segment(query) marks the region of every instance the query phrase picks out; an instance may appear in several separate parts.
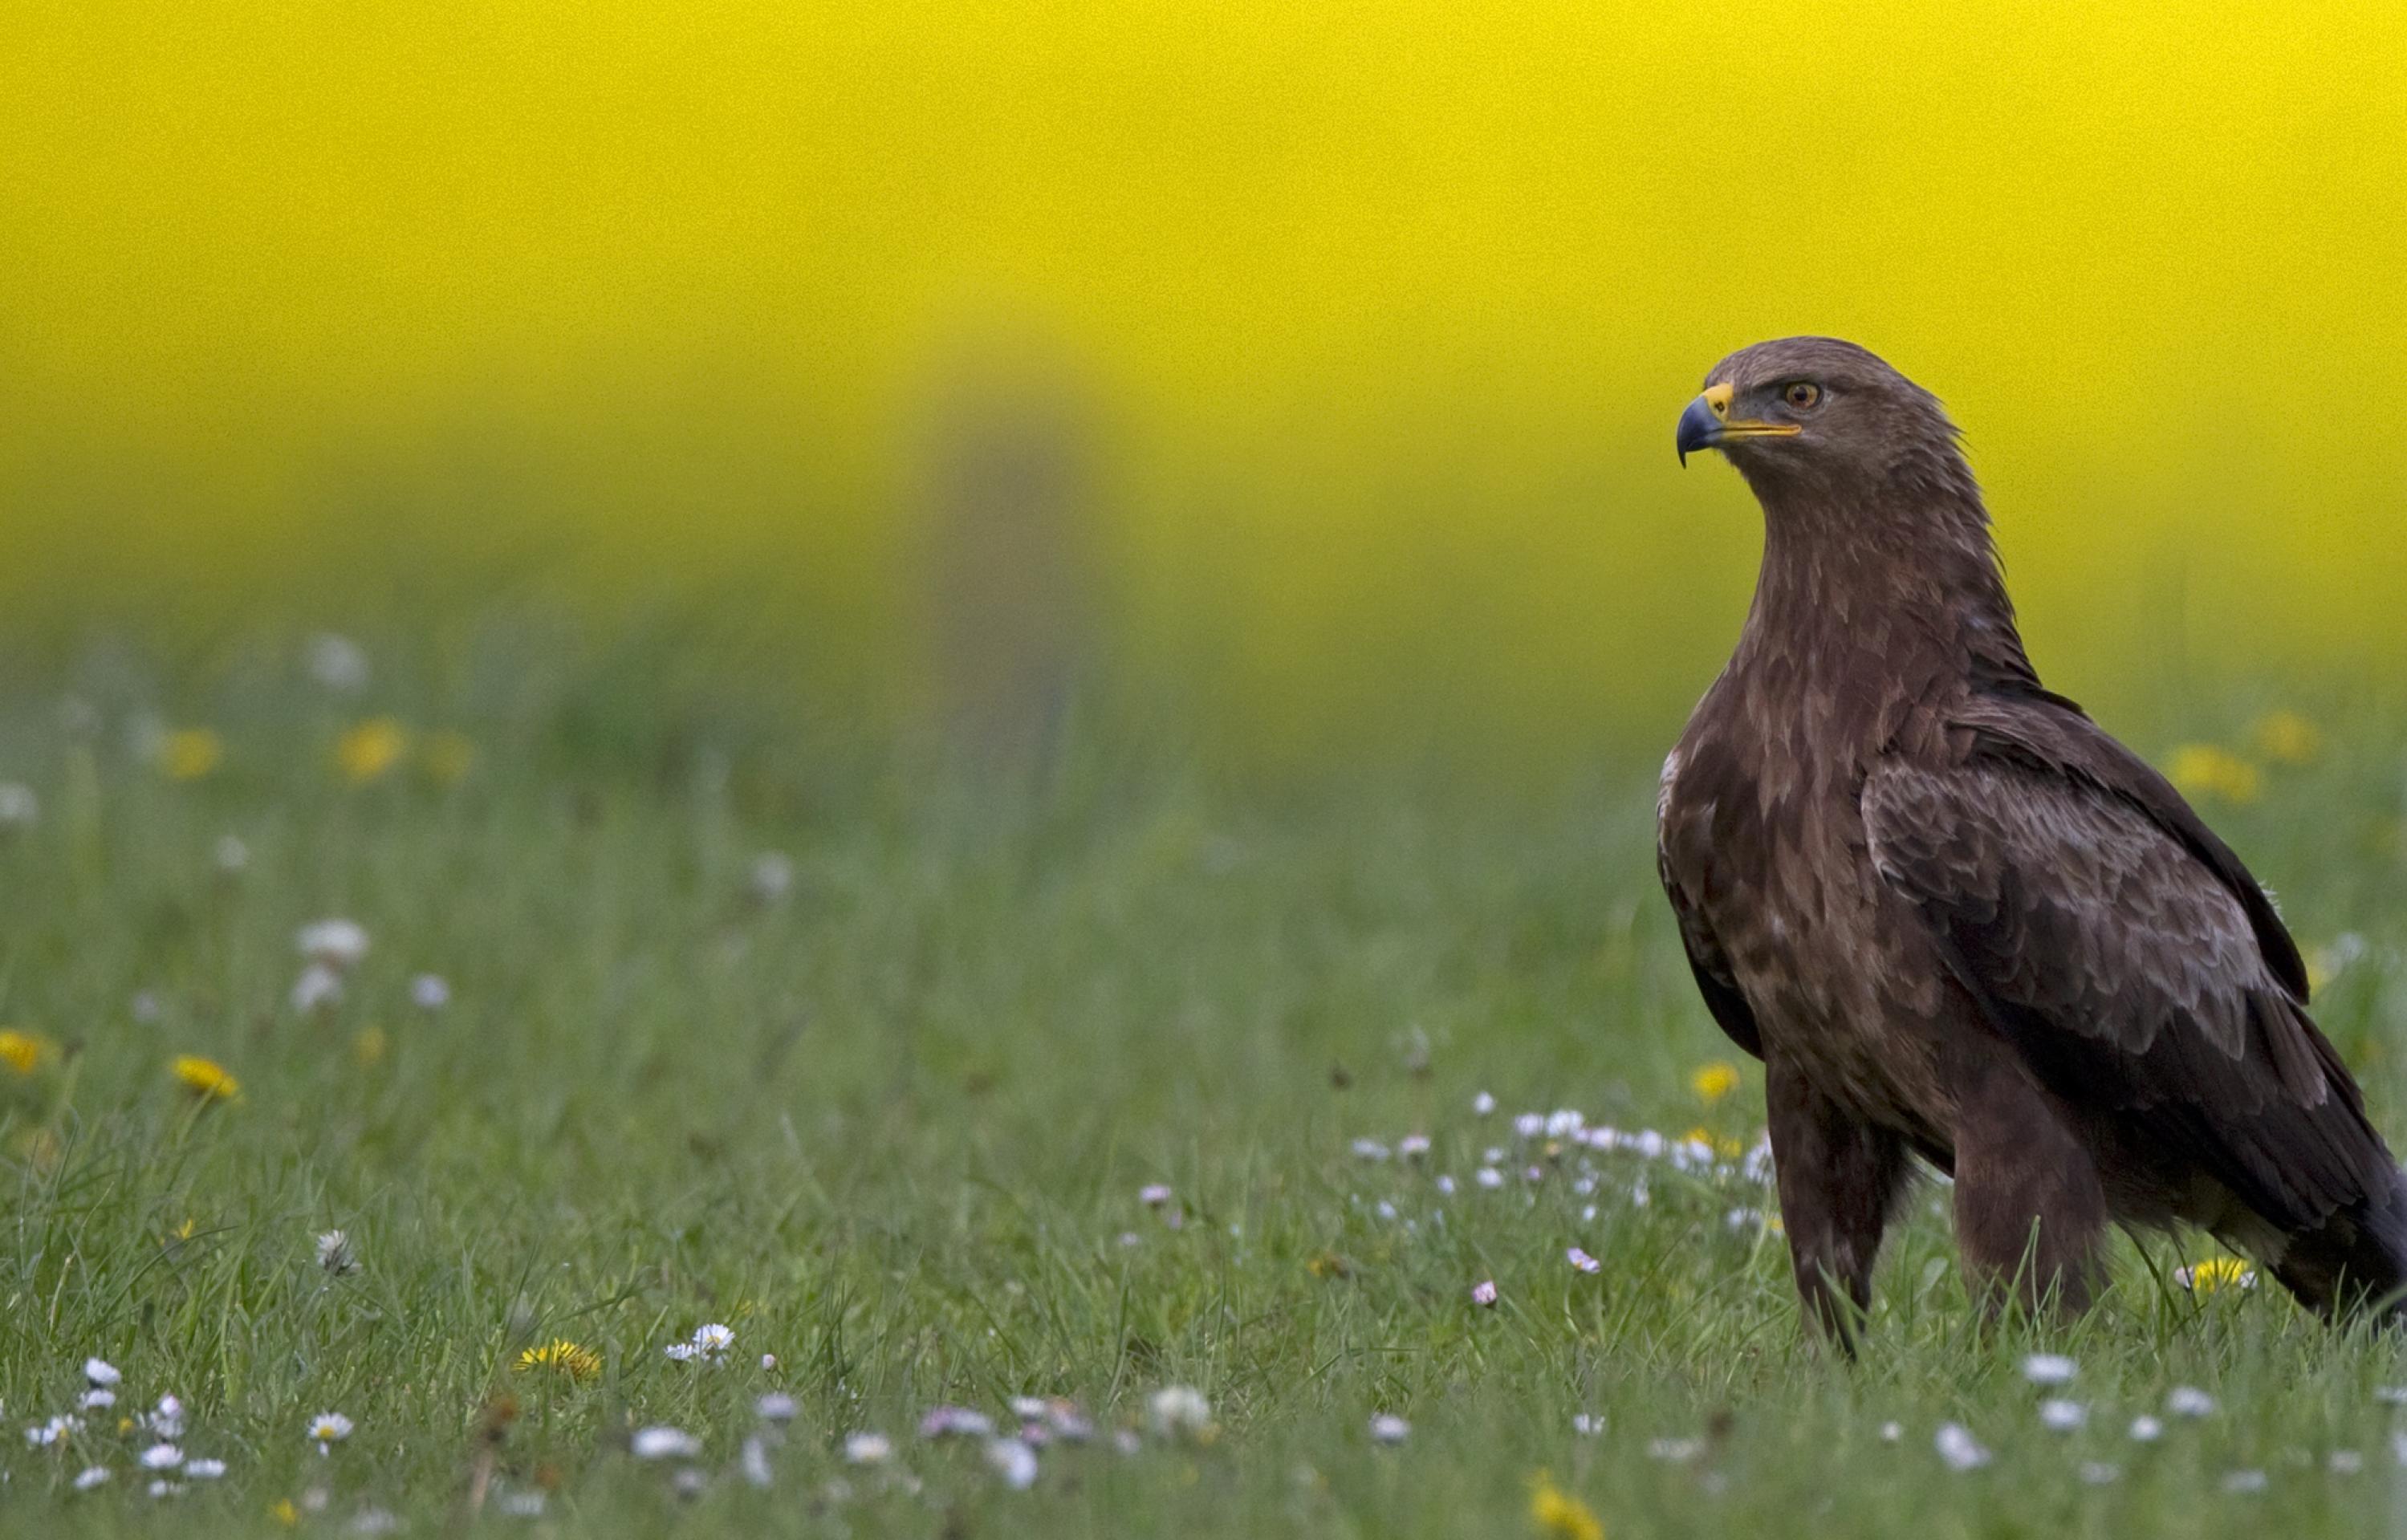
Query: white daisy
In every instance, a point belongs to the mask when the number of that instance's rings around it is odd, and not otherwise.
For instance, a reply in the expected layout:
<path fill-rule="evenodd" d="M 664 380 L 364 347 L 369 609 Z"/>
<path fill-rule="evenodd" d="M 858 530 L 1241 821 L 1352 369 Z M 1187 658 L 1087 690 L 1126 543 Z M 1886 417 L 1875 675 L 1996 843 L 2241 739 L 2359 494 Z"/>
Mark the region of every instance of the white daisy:
<path fill-rule="evenodd" d="M 112 1472 L 106 1466 L 93 1466 L 85 1469 L 77 1476 L 73 1483 L 74 1489 L 78 1491 L 89 1490 L 105 1483 L 111 1479 Z"/>
<path fill-rule="evenodd" d="M 1418 1160 L 1428 1156 L 1431 1148 L 1431 1141 L 1429 1135 L 1421 1133 L 1404 1135 L 1398 1143 L 1398 1152 L 1406 1160 Z"/>
<path fill-rule="evenodd" d="M 2132 1440 L 2140 1442 L 2154 1442 L 2161 1436 L 2163 1430 L 2161 1421 L 2155 1417 L 2143 1414 L 2135 1418 L 2129 1425 L 2129 1435 Z"/>
<path fill-rule="evenodd" d="M 2028 1356 L 2023 1360 L 2021 1368 L 2024 1377 L 2035 1386 L 2058 1386 L 2069 1382 L 2077 1375 L 2078 1365 L 2073 1360 L 2063 1355 L 2041 1353 Z"/>
<path fill-rule="evenodd" d="M 189 1460 L 185 1464 L 184 1473 L 189 1478 L 202 1480 L 214 1480 L 223 1476 L 227 1468 L 223 1460 L 209 1458 Z"/>
<path fill-rule="evenodd" d="M 1039 1474 L 1037 1457 L 1033 1449 L 1019 1438 L 1005 1437 L 990 1440 L 985 1448 L 986 1459 L 1009 1489 L 1023 1491 L 1033 1485 Z"/>
<path fill-rule="evenodd" d="M 318 1447 L 322 1456 L 330 1454 L 333 1445 L 349 1438 L 353 1431 L 353 1422 L 344 1414 L 330 1411 L 319 1414 L 308 1424 L 307 1436 Z"/>
<path fill-rule="evenodd" d="M 1374 1162 L 1384 1162 L 1389 1159 L 1392 1152 L 1388 1146 L 1374 1139 L 1362 1137 L 1352 1140 L 1352 1152 L 1359 1158 Z"/>
<path fill-rule="evenodd" d="M 2096 1486 L 2109 1485 L 2120 1478 L 2120 1468 L 2111 1463 L 2091 1461 L 2081 1465 L 2078 1470 L 2079 1478 L 2086 1484 Z"/>
<path fill-rule="evenodd" d="M 760 1397 L 756 1403 L 756 1415 L 762 1420 L 774 1422 L 786 1422 L 793 1420 L 799 1415 L 799 1404 L 792 1395 L 781 1392 L 770 1392 Z"/>
<path fill-rule="evenodd" d="M 1374 1443 L 1392 1445 L 1403 1443 L 1410 1434 L 1410 1424 L 1403 1418 L 1391 1414 L 1379 1414 L 1371 1418 L 1368 1426 L 1369 1435 Z"/>
<path fill-rule="evenodd" d="M 994 1431 L 991 1419 L 985 1414 L 975 1409 L 952 1405 L 938 1405 L 923 1416 L 918 1432 L 922 1438 L 933 1439 L 953 1436 L 986 1438 L 991 1436 Z"/>
<path fill-rule="evenodd" d="M 1483 1090 L 1474 1094 L 1472 1104 L 1474 1115 L 1484 1118 L 1493 1114 L 1497 1106 L 1496 1098 L 1489 1092 Z"/>
<path fill-rule="evenodd" d="M 1498 1288 L 1493 1279 L 1479 1281 L 1470 1292 L 1474 1303 L 1483 1307 L 1492 1307 L 1498 1303 L 1499 1295 Z"/>
<path fill-rule="evenodd" d="M 340 1003 L 344 994 L 343 977 L 335 968 L 326 963 L 313 962 L 306 966 L 294 983 L 290 994 L 290 1005 L 296 1014 L 306 1015 Z"/>
<path fill-rule="evenodd" d="M 355 1271 L 358 1265 L 356 1257 L 346 1232 L 335 1228 L 316 1236 L 315 1248 L 318 1265 L 326 1272 L 337 1276 L 344 1276 Z"/>
<path fill-rule="evenodd" d="M 410 983 L 410 997 L 413 1004 L 422 1010 L 432 1011 L 440 1010 L 450 1002 L 450 991 L 447 981 L 439 976 L 430 973 L 414 976 Z"/>
<path fill-rule="evenodd" d="M 2087 1423 L 2087 1408 L 2083 1404 L 2062 1399 L 2047 1399 L 2039 1404 L 2038 1414 L 2043 1426 L 2053 1432 L 2067 1433 L 2077 1431 Z"/>
<path fill-rule="evenodd" d="M 1901 1423 L 1894 1420 L 1884 1422 L 1878 1431 L 1878 1435 L 1884 1442 L 1894 1444 L 1901 1440 L 1903 1429 Z"/>
<path fill-rule="evenodd" d="M 1572 1420 L 1573 1431 L 1577 1434 L 1584 1437 L 1600 1436 L 1606 1429 L 1606 1419 L 1602 1415 L 1582 1412 L 1574 1414 Z"/>
<path fill-rule="evenodd" d="M 1175 1437 L 1201 1433 L 1210 1425 L 1210 1404 L 1200 1391 L 1189 1386 L 1174 1385 L 1158 1390 L 1150 1399 L 1149 1408 L 1154 1428 L 1163 1437 Z"/>
<path fill-rule="evenodd" d="M 843 1457 L 847 1463 L 862 1465 L 883 1464 L 890 1459 L 893 1451 L 890 1440 L 881 1433 L 865 1431 L 847 1434 L 843 1446 Z"/>
<path fill-rule="evenodd" d="M 296 948 L 306 960 L 340 969 L 354 967 L 363 960 L 370 948 L 368 934 L 363 926 L 349 919 L 334 918 L 315 921 L 301 928 L 296 934 Z"/>
<path fill-rule="evenodd" d="M 1693 1438 L 1657 1438 L 1649 1442 L 1646 1451 L 1649 1458 L 1674 1463 L 1684 1463 L 1693 1460 L 1704 1450 L 1703 1440 Z"/>
<path fill-rule="evenodd" d="M 695 1458 L 701 1453 L 702 1444 L 698 1437 L 678 1428 L 662 1425 L 640 1428 L 630 1438 L 630 1451 L 635 1458 L 648 1460 Z"/>
<path fill-rule="evenodd" d="M 1503 1188 L 1506 1183 L 1503 1172 L 1493 1165 L 1482 1166 L 1475 1174 L 1474 1180 L 1480 1188 L 1492 1191 Z"/>
<path fill-rule="evenodd" d="M 160 1442 L 142 1450 L 138 1457 L 139 1463 L 147 1470 L 159 1471 L 173 1469 L 184 1462 L 183 1451 L 173 1443 Z"/>
<path fill-rule="evenodd" d="M 1573 1267 L 1581 1273 L 1593 1275 L 1602 1272 L 1602 1262 L 1577 1246 L 1567 1248 L 1566 1259 Z"/>
<path fill-rule="evenodd" d="M 783 900 L 790 891 L 794 877 L 794 867 L 790 858 L 780 852 L 767 851 L 756 856 L 749 869 L 748 882 L 753 897 L 764 904 L 775 904 Z"/>
<path fill-rule="evenodd" d="M 213 848 L 213 859 L 221 871 L 230 875 L 242 872 L 249 864 L 250 853 L 246 843 L 235 834 L 227 834 L 218 838 Z"/>
<path fill-rule="evenodd" d="M 1980 1468 L 1989 1463 L 1992 1458 L 1989 1451 L 1978 1443 L 1967 1429 L 1957 1423 L 1949 1422 L 1941 1426 L 1934 1436 L 1934 1447 L 1941 1459 L 1950 1469 L 1961 1473 Z"/>
<path fill-rule="evenodd" d="M 185 1490 L 182 1483 L 164 1478 L 152 1480 L 146 1489 L 148 1495 L 153 1499 L 164 1499 L 178 1495 Z"/>
<path fill-rule="evenodd" d="M 663 1348 L 664 1356 L 675 1362 L 688 1362 L 701 1357 L 701 1349 L 691 1342 L 681 1341 L 668 1344 Z"/>
<path fill-rule="evenodd" d="M 181 1435 L 184 1425 L 184 1408 L 179 1399 L 171 1393 L 161 1396 L 155 1409 L 141 1419 L 143 1425 L 162 1439 L 172 1440 Z"/>
<path fill-rule="evenodd" d="M 721 1358 L 733 1345 L 734 1334 L 730 1327 L 719 1323 L 710 1323 L 696 1327 L 691 1338 L 697 1350 L 712 1361 Z"/>
<path fill-rule="evenodd" d="M 121 1381 L 121 1376 L 120 1371 L 105 1361 L 96 1357 L 91 1357 L 84 1362 L 83 1370 L 88 1384 L 96 1388 L 113 1387 Z"/>
<path fill-rule="evenodd" d="M 1167 1184 L 1155 1183 L 1147 1185 L 1141 1188 L 1138 1195 L 1141 1203 L 1149 1207 L 1160 1208 L 1170 1203 L 1174 1195 L 1174 1190 Z"/>
<path fill-rule="evenodd" d="M 2190 1386 L 2177 1386 L 2167 1395 L 2167 1409 L 2175 1415 L 2186 1418 L 2204 1418 L 2214 1413 L 2216 1408 L 2215 1399 L 2206 1391 Z"/>
<path fill-rule="evenodd" d="M 106 1389 L 94 1388 L 83 1392 L 78 1404 L 83 1410 L 99 1410 L 113 1407 L 117 1399 L 115 1390 Z"/>
<path fill-rule="evenodd" d="M 305 649 L 306 665 L 310 677 L 325 689 L 349 693 L 364 689 L 370 677 L 370 663 L 364 649 L 349 638 L 333 632 L 320 632 L 308 638 Z"/>

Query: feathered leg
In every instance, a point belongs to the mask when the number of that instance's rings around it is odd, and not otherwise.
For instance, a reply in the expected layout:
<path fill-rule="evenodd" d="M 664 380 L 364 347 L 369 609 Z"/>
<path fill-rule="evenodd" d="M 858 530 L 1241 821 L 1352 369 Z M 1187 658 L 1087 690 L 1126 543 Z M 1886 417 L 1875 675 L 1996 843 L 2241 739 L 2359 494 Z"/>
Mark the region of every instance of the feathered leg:
<path fill-rule="evenodd" d="M 1956 1105 L 1954 1218 L 1964 1270 L 1976 1293 L 1993 1313 L 2011 1302 L 2034 1314 L 2046 1307 L 2069 1316 L 2087 1309 L 2101 1276 L 2108 1208 L 2096 1161 L 2056 1102 L 2035 1083 L 2001 1043 L 1985 1036 L 1950 1043 L 1944 1067 Z"/>
<path fill-rule="evenodd" d="M 1798 1070 L 1776 1054 L 1767 1060 L 1767 1113 L 1784 1227 L 1788 1236 L 1797 1285 L 1807 1311 L 1844 1354 L 1854 1357 L 1856 1326 L 1870 1306 L 1872 1276 L 1887 1224 L 1907 1183 L 1910 1169 L 1902 1143 L 1896 1135 L 1854 1118 L 1811 1087 Z"/>

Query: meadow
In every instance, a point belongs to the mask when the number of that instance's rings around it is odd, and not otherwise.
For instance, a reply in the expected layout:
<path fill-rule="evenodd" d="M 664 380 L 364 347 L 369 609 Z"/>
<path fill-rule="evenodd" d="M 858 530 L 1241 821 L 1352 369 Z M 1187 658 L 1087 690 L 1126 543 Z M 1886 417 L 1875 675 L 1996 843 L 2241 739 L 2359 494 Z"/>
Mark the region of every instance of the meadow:
<path fill-rule="evenodd" d="M 1099 721 L 1074 721 L 1034 757 L 980 759 L 927 735 L 879 748 L 761 689 L 705 688 L 677 649 L 596 649 L 511 620 L 447 651 L 262 637 L 181 668 L 115 645 L 11 679 L 0 774 L 0 1523 L 8 1533 L 1192 1535 L 2357 1534 L 2388 1528 L 2407 1479 L 2407 1365 L 2392 1337 L 2329 1332 L 2192 1241 L 2120 1245 L 2115 1289 L 2075 1326 L 1981 1329 L 1963 1294 L 1934 1183 L 1891 1246 L 1862 1362 L 1842 1368 L 1802 1335 L 1759 1154 L 1759 1086 L 1697 1003 L 1654 884 L 1645 744 L 1549 789 L 1503 794 L 1427 764 L 1261 779 Z M 2400 731 L 2386 720 L 2229 692 L 2148 751 L 2184 777 L 2284 901 L 2317 967 L 2321 1017 L 2393 1131 L 2404 1128 Z"/>

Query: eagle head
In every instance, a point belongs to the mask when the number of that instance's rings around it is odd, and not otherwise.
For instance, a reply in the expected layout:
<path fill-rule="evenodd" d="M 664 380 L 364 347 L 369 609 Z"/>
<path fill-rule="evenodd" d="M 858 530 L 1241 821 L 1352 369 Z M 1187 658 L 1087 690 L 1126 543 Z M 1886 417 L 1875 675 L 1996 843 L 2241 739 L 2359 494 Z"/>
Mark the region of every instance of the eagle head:
<path fill-rule="evenodd" d="M 1688 405 L 1678 421 L 1674 442 L 1682 463 L 1694 449 L 1719 449 L 1760 492 L 1783 483 L 1804 482 L 1828 487 L 1883 483 L 1905 464 L 1919 463 L 1961 467 L 1955 429 L 1937 399 L 1864 348 L 1833 337 L 1800 336 L 1759 343 L 1725 358 L 1707 374 L 1704 391 Z"/>

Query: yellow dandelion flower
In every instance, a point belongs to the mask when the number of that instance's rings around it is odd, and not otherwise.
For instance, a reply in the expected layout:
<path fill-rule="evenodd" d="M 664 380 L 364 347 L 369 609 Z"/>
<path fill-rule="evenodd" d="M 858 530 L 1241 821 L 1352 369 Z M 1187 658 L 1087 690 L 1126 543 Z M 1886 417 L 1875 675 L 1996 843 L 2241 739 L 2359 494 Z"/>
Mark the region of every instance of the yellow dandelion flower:
<path fill-rule="evenodd" d="M 1540 1472 L 1533 1482 L 1530 1517 L 1539 1532 L 1552 1540 L 1604 1540 L 1605 1528 L 1585 1503 L 1556 1486 L 1547 1473 Z"/>
<path fill-rule="evenodd" d="M 2260 718 L 2252 728 L 2252 739 L 2258 752 L 2275 763 L 2291 765 L 2306 765 L 2319 757 L 2322 748 L 2322 734 L 2313 721 L 2298 712 L 2278 709 Z"/>
<path fill-rule="evenodd" d="M 2176 1280 L 2196 1295 L 2205 1296 L 2225 1289 L 2247 1290 L 2256 1286 L 2256 1273 L 2243 1260 L 2234 1257 L 2223 1256 L 2207 1259 L 2176 1271 Z"/>
<path fill-rule="evenodd" d="M 1700 1099 L 1708 1105 L 1717 1103 L 1737 1089 L 1740 1083 L 1739 1070 L 1730 1062 L 1716 1061 L 1699 1067 L 1690 1077 L 1691 1088 Z"/>
<path fill-rule="evenodd" d="M 171 779 L 181 781 L 194 780 L 207 776 L 219 767 L 224 757 L 224 742 L 218 734 L 207 728 L 189 728 L 169 732 L 159 741 L 158 761 L 163 771 Z"/>
<path fill-rule="evenodd" d="M 172 1068 L 173 1077 L 203 1102 L 231 1101 L 240 1095 L 240 1082 L 223 1067 L 212 1060 L 195 1055 L 181 1055 L 175 1060 Z"/>
<path fill-rule="evenodd" d="M 355 1061 L 363 1067 L 372 1067 L 382 1062 L 388 1052 L 389 1039 L 385 1030 L 379 1026 L 371 1024 L 356 1034 L 352 1046 Z"/>
<path fill-rule="evenodd" d="M 59 1056 L 59 1048 L 55 1041 L 42 1035 L 15 1029 L 0 1029 L 0 1062 L 20 1077 L 29 1077 Z"/>
<path fill-rule="evenodd" d="M 381 777 L 400 761 L 407 747 L 407 734 L 392 717 L 377 717 L 362 721 L 342 734 L 336 745 L 336 759 L 345 777 L 354 785 L 364 784 Z"/>
<path fill-rule="evenodd" d="M 297 1526 L 300 1519 L 299 1511 L 292 1500 L 288 1498 L 277 1500 L 267 1510 L 268 1517 L 277 1523 L 289 1528 Z"/>
<path fill-rule="evenodd" d="M 2186 744 L 2173 750 L 2167 777 L 2186 794 L 2214 797 L 2242 805 L 2256 800 L 2262 791 L 2262 775 L 2256 764 L 2218 747 L 2203 744 Z"/>
<path fill-rule="evenodd" d="M 552 1371 L 577 1384 L 588 1383 L 599 1377 L 604 1364 L 598 1354 L 563 1337 L 546 1344 L 525 1349 L 518 1357 L 514 1369 L 520 1373 Z"/>
<path fill-rule="evenodd" d="M 466 735 L 456 731 L 445 730 L 429 734 L 422 751 L 422 764 L 429 778 L 438 785 L 446 787 L 455 786 L 464 779 L 474 766 L 477 757 L 476 746 Z"/>

